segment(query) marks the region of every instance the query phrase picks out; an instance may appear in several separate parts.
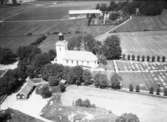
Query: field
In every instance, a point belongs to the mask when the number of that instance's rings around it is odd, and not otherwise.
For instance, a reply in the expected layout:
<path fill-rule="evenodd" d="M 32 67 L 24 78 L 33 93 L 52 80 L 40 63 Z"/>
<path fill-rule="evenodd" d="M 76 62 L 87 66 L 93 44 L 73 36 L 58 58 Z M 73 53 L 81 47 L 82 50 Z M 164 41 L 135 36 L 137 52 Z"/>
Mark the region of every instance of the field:
<path fill-rule="evenodd" d="M 167 41 L 167 31 L 151 31 L 149 32 L 132 32 L 116 33 L 110 34 L 113 35 L 118 35 L 120 37 L 121 41 L 121 43 L 122 53 L 127 55 L 128 54 L 133 54 L 137 56 L 138 55 L 143 56 L 141 55 L 148 56 L 167 56 L 167 47 L 166 49 Z"/>
<path fill-rule="evenodd" d="M 105 32 L 110 30 L 109 29 L 113 26 L 92 26 L 88 27 L 87 25 L 87 21 L 86 19 L 78 20 L 69 20 L 68 17 L 68 10 L 73 9 L 88 9 L 95 8 L 97 2 L 98 3 L 100 2 L 98 1 L 91 1 L 87 2 L 83 1 L 76 2 L 72 1 L 61 2 L 61 1 L 57 2 L 53 1 L 35 1 L 35 2 L 24 4 L 20 6 L 10 7 L 12 6 L 5 6 L 0 8 L 0 21 L 4 21 L 0 23 L 0 45 L 3 47 L 8 47 L 12 49 L 14 51 L 16 51 L 18 47 L 23 45 L 27 45 L 35 41 L 36 39 L 37 38 L 43 34 L 48 34 L 48 37 L 46 41 L 40 45 L 42 51 L 48 51 L 49 49 L 53 49 L 53 45 L 57 39 L 56 34 L 58 32 L 63 32 L 66 34 L 67 38 L 84 31 L 93 35 L 94 36 Z M 105 3 L 109 3 L 106 0 Z"/>
<path fill-rule="evenodd" d="M 152 31 L 167 30 L 167 10 L 164 10 L 161 15 L 155 16 L 151 17 L 153 16 L 148 17 L 144 16 L 136 16 L 132 17 L 132 20 L 125 24 L 126 25 L 121 26 L 114 31 L 117 32 L 128 32 L 143 31 Z"/>

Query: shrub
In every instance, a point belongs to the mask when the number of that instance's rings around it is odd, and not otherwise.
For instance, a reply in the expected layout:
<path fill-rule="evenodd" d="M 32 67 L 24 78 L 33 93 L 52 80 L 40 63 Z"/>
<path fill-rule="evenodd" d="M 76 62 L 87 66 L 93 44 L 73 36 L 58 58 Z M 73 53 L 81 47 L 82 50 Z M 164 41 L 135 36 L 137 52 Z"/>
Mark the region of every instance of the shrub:
<path fill-rule="evenodd" d="M 150 56 L 147 56 L 147 61 L 150 61 Z"/>
<path fill-rule="evenodd" d="M 136 87 L 136 92 L 140 92 L 140 86 L 138 84 Z"/>
<path fill-rule="evenodd" d="M 114 89 L 120 89 L 121 87 L 120 81 L 121 82 L 122 81 L 122 77 L 117 74 L 114 74 L 111 78 L 110 82 L 111 80 L 111 87 Z"/>
<path fill-rule="evenodd" d="M 43 85 L 45 86 L 42 86 L 36 89 L 36 93 L 39 94 L 44 98 L 48 98 L 52 96 L 52 94 L 49 89 L 48 85 Z"/>
<path fill-rule="evenodd" d="M 167 88 L 164 88 L 164 96 L 167 96 Z"/>
<path fill-rule="evenodd" d="M 152 56 L 152 62 L 156 61 L 155 60 L 155 56 Z"/>
<path fill-rule="evenodd" d="M 134 114 L 130 113 L 126 113 L 122 115 L 117 118 L 115 122 L 140 122 L 138 117 Z"/>
<path fill-rule="evenodd" d="M 128 55 L 128 59 L 129 61 L 131 56 L 129 55 Z"/>
<path fill-rule="evenodd" d="M 150 94 L 154 94 L 154 88 L 152 87 L 150 87 L 149 92 Z"/>
<path fill-rule="evenodd" d="M 140 61 L 140 56 L 137 56 L 137 61 Z"/>
<path fill-rule="evenodd" d="M 158 87 L 156 91 L 156 95 L 160 95 L 160 88 Z"/>
<path fill-rule="evenodd" d="M 133 92 L 134 88 L 132 84 L 130 84 L 129 87 L 129 91 Z"/>
<path fill-rule="evenodd" d="M 124 60 L 125 60 L 126 55 L 124 53 L 122 56 L 123 61 Z"/>
<path fill-rule="evenodd" d="M 87 99 L 85 100 L 83 100 L 79 98 L 79 99 L 76 100 L 75 103 L 76 106 L 85 107 L 89 107 L 87 108 L 94 107 L 95 107 L 95 105 L 90 103 L 91 102 Z"/>
<path fill-rule="evenodd" d="M 132 55 L 132 60 L 135 60 L 135 55 Z"/>
<path fill-rule="evenodd" d="M 157 60 L 159 63 L 160 59 L 160 56 L 157 56 Z"/>
<path fill-rule="evenodd" d="M 108 86 L 107 77 L 105 74 L 101 74 L 99 73 L 97 74 L 96 74 L 94 78 L 95 82 L 95 85 L 96 87 L 105 88 Z"/>
<path fill-rule="evenodd" d="M 61 92 L 65 92 L 66 90 L 66 88 L 64 84 L 61 84 L 59 85 Z"/>
<path fill-rule="evenodd" d="M 165 60 L 165 56 L 162 57 L 162 62 L 165 62 L 166 58 Z"/>
<path fill-rule="evenodd" d="M 142 61 L 145 61 L 145 56 L 142 56 Z"/>

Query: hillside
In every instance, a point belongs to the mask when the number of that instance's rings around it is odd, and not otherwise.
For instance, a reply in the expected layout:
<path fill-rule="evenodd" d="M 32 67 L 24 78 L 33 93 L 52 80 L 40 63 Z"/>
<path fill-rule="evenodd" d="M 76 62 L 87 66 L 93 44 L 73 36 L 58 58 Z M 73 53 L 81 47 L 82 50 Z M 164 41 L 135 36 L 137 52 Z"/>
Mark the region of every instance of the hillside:
<path fill-rule="evenodd" d="M 134 16 L 133 15 L 132 20 L 116 29 L 115 32 L 127 32 L 142 31 L 154 31 L 163 30 L 167 30 L 167 10 L 164 10 L 161 15 L 150 17 L 152 16 Z"/>

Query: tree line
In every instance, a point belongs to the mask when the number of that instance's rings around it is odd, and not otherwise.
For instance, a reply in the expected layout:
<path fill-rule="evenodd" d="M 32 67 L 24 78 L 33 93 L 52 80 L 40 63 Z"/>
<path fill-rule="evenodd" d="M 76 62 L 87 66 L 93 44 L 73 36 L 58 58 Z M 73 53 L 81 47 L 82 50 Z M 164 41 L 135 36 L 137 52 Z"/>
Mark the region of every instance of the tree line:
<path fill-rule="evenodd" d="M 136 12 L 137 8 L 139 11 L 138 11 L 140 15 L 144 15 L 153 16 L 161 14 L 161 13 L 163 10 L 163 9 L 167 8 L 167 1 L 165 0 L 134 0 L 131 2 L 127 2 L 129 1 L 123 2 L 119 2 L 117 3 L 113 1 L 111 1 L 109 5 L 105 4 L 106 3 L 98 4 L 96 5 L 96 9 L 100 9 L 102 11 L 121 11 L 119 10 L 123 11 L 123 12 L 131 15 L 136 14 L 137 10 Z"/>
<path fill-rule="evenodd" d="M 97 55 L 99 57 L 99 61 L 102 62 L 106 62 L 103 60 L 107 59 L 108 60 L 119 59 L 121 58 L 122 50 L 120 44 L 120 38 L 118 36 L 114 35 L 110 36 L 105 39 L 103 43 L 99 41 L 96 41 L 93 37 L 93 36 L 89 34 L 85 34 L 83 35 L 79 35 L 75 36 L 70 39 L 69 38 L 68 45 L 68 49 L 72 50 L 73 49 L 77 50 L 81 50 L 81 46 L 82 46 L 84 42 L 84 46 L 85 50 L 90 51 Z"/>

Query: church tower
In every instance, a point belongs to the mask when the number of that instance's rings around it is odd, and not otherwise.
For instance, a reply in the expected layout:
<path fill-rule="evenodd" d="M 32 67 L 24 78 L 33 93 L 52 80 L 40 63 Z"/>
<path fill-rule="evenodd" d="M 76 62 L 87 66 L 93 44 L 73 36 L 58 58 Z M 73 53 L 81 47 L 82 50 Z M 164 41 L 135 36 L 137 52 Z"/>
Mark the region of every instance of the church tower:
<path fill-rule="evenodd" d="M 58 39 L 59 39 L 56 43 L 55 48 L 56 46 L 57 60 L 58 60 L 62 59 L 67 49 L 67 42 L 68 41 L 64 40 L 64 35 L 61 33 L 58 34 Z"/>

